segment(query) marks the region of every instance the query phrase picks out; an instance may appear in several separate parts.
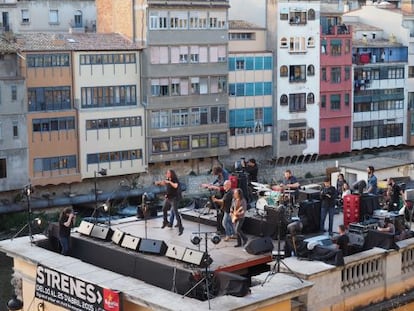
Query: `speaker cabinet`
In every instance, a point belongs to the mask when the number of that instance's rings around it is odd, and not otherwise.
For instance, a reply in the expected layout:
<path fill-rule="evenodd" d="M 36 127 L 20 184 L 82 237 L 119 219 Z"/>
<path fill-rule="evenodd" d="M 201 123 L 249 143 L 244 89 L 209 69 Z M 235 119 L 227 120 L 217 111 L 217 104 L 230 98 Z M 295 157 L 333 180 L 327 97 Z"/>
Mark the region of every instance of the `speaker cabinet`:
<path fill-rule="evenodd" d="M 216 277 L 218 281 L 219 295 L 230 295 L 238 297 L 242 297 L 246 296 L 249 292 L 250 283 L 248 278 L 229 272 L 222 271 L 217 273 Z"/>
<path fill-rule="evenodd" d="M 187 263 L 193 264 L 202 267 L 206 267 L 210 265 L 213 261 L 212 259 L 207 253 L 200 251 L 187 248 L 185 251 L 184 255 L 182 260 Z"/>
<path fill-rule="evenodd" d="M 152 254 L 159 255 L 165 255 L 165 254 L 167 250 L 167 246 L 165 242 L 160 240 L 146 239 L 141 239 L 141 241 L 139 247 L 139 252 Z"/>
<path fill-rule="evenodd" d="M 90 236 L 94 225 L 93 223 L 90 223 L 86 221 L 82 221 L 79 226 L 77 230 L 79 233 L 85 235 Z"/>
<path fill-rule="evenodd" d="M 112 238 L 112 242 L 118 245 L 121 245 L 123 239 L 125 234 L 124 232 L 118 229 L 115 229 L 114 233 L 113 234 L 111 240 Z"/>
<path fill-rule="evenodd" d="M 113 230 L 108 227 L 106 227 L 98 225 L 94 225 L 91 233 L 91 237 L 107 241 L 111 240 L 112 234 L 113 234 Z"/>
<path fill-rule="evenodd" d="M 259 238 L 253 239 L 248 242 L 245 247 L 245 249 L 249 254 L 253 254 L 255 255 L 273 251 L 273 244 L 272 239 L 269 237 L 261 237 Z"/>
<path fill-rule="evenodd" d="M 137 237 L 130 235 L 124 235 L 124 237 L 121 244 L 122 247 L 136 251 L 138 250 L 138 247 L 141 239 L 138 237 Z"/>
<path fill-rule="evenodd" d="M 186 247 L 179 246 L 175 245 L 169 245 L 166 254 L 166 256 L 172 259 L 183 260 L 184 255 L 186 248 Z"/>

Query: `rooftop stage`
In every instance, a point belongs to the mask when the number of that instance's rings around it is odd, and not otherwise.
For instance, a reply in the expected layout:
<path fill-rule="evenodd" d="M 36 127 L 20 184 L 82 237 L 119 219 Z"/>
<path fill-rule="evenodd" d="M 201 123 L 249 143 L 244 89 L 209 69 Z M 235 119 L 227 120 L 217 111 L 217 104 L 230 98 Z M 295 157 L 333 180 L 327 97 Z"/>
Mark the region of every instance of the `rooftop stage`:
<path fill-rule="evenodd" d="M 112 221 L 108 235 L 113 231 L 115 235 L 122 233 L 125 241 L 131 241 L 137 238 L 139 244 L 129 243 L 122 246 L 122 241 L 116 242 L 106 235 L 109 225 L 86 223 L 104 231 L 103 236 L 81 233 L 81 226 L 73 230 L 71 237 L 72 249 L 69 255 L 99 267 L 144 281 L 153 285 L 182 294 L 188 293 L 193 298 L 206 299 L 204 294 L 203 286 L 192 287 L 208 273 L 212 276 L 222 275 L 218 279 L 226 278 L 225 282 L 233 281 L 246 290 L 250 285 L 250 277 L 269 269 L 267 263 L 272 261 L 272 249 L 268 250 L 259 254 L 252 254 L 246 251 L 244 247 L 234 248 L 238 240 L 232 239 L 214 244 L 212 239 L 216 233 L 216 211 L 212 210 L 206 213 L 201 209 L 182 208 L 180 211 L 183 219 L 184 233 L 179 237 L 177 228 L 161 227 L 163 220 L 161 216 L 144 219 L 132 217 Z M 56 223 L 49 231 L 49 240 L 37 243 L 42 247 L 58 251 L 57 232 L 57 227 Z M 190 239 L 200 231 L 201 242 L 195 246 Z M 204 265 L 207 255 L 213 260 L 210 265 Z M 272 244 L 272 248 L 277 249 L 277 242 L 268 238 Z M 256 239 L 256 236 L 248 234 L 249 240 Z M 216 289 L 210 289 L 210 293 L 220 289 L 218 284 Z M 206 235 L 207 237 L 207 253 L 206 250 Z"/>

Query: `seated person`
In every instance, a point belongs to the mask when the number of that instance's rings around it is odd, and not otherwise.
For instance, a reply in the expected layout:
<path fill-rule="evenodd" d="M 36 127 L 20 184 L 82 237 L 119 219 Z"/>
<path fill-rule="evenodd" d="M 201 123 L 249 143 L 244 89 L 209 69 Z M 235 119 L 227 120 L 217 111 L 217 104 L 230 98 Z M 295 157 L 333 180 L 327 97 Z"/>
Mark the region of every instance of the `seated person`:
<path fill-rule="evenodd" d="M 346 234 L 346 230 L 344 225 L 342 224 L 338 226 L 338 228 L 339 236 L 335 237 L 332 241 L 336 244 L 337 248 L 338 249 L 342 251 L 343 256 L 347 256 L 348 254 L 348 245 L 350 240 L 349 239 L 348 235 Z"/>
<path fill-rule="evenodd" d="M 378 229 L 377 230 L 381 232 L 390 233 L 394 235 L 395 233 L 395 227 L 393 223 L 392 223 L 390 218 L 388 217 L 387 216 L 384 220 L 384 223 L 383 227 L 378 227 Z"/>

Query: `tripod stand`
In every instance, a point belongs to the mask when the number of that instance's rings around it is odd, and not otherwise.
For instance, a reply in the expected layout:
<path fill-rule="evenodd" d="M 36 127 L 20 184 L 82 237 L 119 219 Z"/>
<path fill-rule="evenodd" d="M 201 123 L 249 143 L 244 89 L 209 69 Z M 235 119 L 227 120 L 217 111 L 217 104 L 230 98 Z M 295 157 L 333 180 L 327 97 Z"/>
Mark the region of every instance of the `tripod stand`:
<path fill-rule="evenodd" d="M 203 232 L 205 236 L 205 253 L 204 258 L 202 264 L 205 266 L 204 275 L 201 279 L 186 292 L 182 297 L 183 298 L 187 296 L 196 288 L 204 283 L 205 285 L 206 290 L 206 294 L 208 302 L 209 310 L 211 309 L 210 300 L 210 286 L 212 283 L 209 267 L 212 262 L 212 260 L 208 253 L 208 244 L 207 237 L 210 232 Z M 201 234 L 200 231 L 199 234 Z"/>
<path fill-rule="evenodd" d="M 277 236 L 278 241 L 277 248 L 276 261 L 261 285 L 263 286 L 266 282 L 268 282 L 276 273 L 285 272 L 280 270 L 280 266 L 281 264 L 302 283 L 303 283 L 303 280 L 286 264 L 283 260 L 285 254 L 281 250 L 281 245 L 280 241 L 281 239 L 281 235 L 282 217 L 284 217 L 284 208 L 286 208 L 282 205 L 278 205 L 277 209 L 279 213 L 278 221 Z"/>

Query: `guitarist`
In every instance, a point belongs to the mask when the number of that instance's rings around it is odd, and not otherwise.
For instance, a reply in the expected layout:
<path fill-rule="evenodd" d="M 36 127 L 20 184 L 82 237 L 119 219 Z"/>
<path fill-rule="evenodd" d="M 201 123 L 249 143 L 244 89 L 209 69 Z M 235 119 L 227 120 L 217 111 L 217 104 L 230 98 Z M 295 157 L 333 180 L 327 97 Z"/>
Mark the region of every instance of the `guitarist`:
<path fill-rule="evenodd" d="M 238 247 L 243 246 L 247 243 L 248 239 L 246 235 L 243 233 L 242 228 L 245 218 L 245 214 L 247 210 L 247 204 L 246 200 L 243 195 L 243 191 L 239 188 L 236 188 L 233 193 L 233 200 L 231 210 L 231 216 L 233 224 L 234 224 L 237 237 L 237 244 L 233 247 Z"/>
<path fill-rule="evenodd" d="M 224 194 L 222 198 L 221 199 L 217 198 L 214 196 L 211 197 L 212 201 L 220 207 L 224 214 L 223 216 L 222 223 L 223 228 L 224 226 L 225 232 L 226 237 L 225 235 L 224 241 L 229 241 L 234 235 L 235 237 L 235 232 L 232 221 L 231 220 L 230 211 L 232 203 L 233 197 L 233 192 L 231 188 L 231 183 L 229 180 L 225 180 L 223 186 L 224 190 Z"/>

